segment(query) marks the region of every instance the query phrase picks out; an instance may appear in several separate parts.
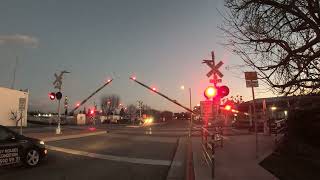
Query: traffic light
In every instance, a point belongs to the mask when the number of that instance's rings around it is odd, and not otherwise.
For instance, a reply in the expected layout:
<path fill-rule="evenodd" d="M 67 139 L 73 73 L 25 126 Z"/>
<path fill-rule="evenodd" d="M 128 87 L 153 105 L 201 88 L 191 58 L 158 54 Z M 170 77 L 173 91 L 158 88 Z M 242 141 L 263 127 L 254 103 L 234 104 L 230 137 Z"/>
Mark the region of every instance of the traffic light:
<path fill-rule="evenodd" d="M 208 99 L 212 99 L 213 98 L 216 96 L 218 92 L 216 87 L 212 86 L 208 86 L 205 90 L 204 92 L 204 96 Z"/>
<path fill-rule="evenodd" d="M 220 97 L 221 98 L 222 98 L 228 95 L 229 93 L 229 88 L 226 86 L 222 86 L 218 87 L 218 94 Z"/>
<path fill-rule="evenodd" d="M 224 106 L 224 109 L 228 111 L 230 111 L 232 108 L 232 106 L 228 104 Z"/>
<path fill-rule="evenodd" d="M 48 94 L 51 101 L 52 100 L 56 100 L 54 99 L 61 100 L 62 96 L 62 93 L 60 92 L 54 93 L 56 92 L 52 92 Z"/>
<path fill-rule="evenodd" d="M 154 91 L 156 91 L 156 88 L 154 87 L 151 89 Z"/>
<path fill-rule="evenodd" d="M 56 96 L 54 92 L 50 92 L 52 93 L 49 93 L 49 96 L 50 100 L 54 100 Z"/>
<path fill-rule="evenodd" d="M 90 111 L 90 115 L 94 115 L 94 109 L 93 109 L 91 110 Z"/>
<path fill-rule="evenodd" d="M 59 100 L 62 98 L 62 93 L 61 92 L 57 92 L 55 95 L 58 101 Z"/>
<path fill-rule="evenodd" d="M 227 111 L 230 111 L 234 109 L 234 102 L 229 100 L 227 100 L 224 104 L 223 106 L 222 104 L 222 108 Z"/>
<path fill-rule="evenodd" d="M 207 99 L 211 99 L 214 98 L 218 96 L 220 98 L 222 98 L 228 95 L 229 93 L 229 88 L 226 86 L 209 86 L 205 89 L 204 94 L 204 95 Z"/>

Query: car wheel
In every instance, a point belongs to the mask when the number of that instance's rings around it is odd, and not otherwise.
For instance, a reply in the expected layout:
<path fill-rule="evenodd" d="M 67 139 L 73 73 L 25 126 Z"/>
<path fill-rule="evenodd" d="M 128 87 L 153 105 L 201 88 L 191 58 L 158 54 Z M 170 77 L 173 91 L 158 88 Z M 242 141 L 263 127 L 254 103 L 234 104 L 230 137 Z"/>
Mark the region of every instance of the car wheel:
<path fill-rule="evenodd" d="M 40 155 L 38 150 L 34 149 L 31 149 L 27 151 L 25 159 L 25 164 L 30 167 L 33 167 L 38 165 L 40 161 Z"/>

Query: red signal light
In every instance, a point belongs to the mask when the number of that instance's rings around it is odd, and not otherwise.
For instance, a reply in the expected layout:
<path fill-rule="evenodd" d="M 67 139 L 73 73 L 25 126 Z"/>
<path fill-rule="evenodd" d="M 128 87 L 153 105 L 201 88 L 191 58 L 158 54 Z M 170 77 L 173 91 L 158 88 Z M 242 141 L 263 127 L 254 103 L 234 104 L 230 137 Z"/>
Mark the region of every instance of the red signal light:
<path fill-rule="evenodd" d="M 94 110 L 91 110 L 90 113 L 92 116 L 94 114 Z"/>
<path fill-rule="evenodd" d="M 230 105 L 226 105 L 224 108 L 225 110 L 230 111 L 232 108 L 232 106 Z"/>
<path fill-rule="evenodd" d="M 89 127 L 88 129 L 91 131 L 95 131 L 97 129 L 94 127 Z"/>
<path fill-rule="evenodd" d="M 215 97 L 215 95 L 216 97 L 218 93 L 216 88 L 213 86 L 209 86 L 205 89 L 204 96 L 208 99 L 210 99 Z"/>
<path fill-rule="evenodd" d="M 228 95 L 230 90 L 229 89 L 227 86 L 221 86 L 219 87 L 218 88 L 218 93 L 221 98 L 222 98 Z"/>
<path fill-rule="evenodd" d="M 77 103 L 76 106 L 79 107 L 80 105 L 80 103 Z"/>
<path fill-rule="evenodd" d="M 156 91 L 156 88 L 154 87 L 151 89 L 154 91 Z"/>
<path fill-rule="evenodd" d="M 53 92 L 49 93 L 49 96 L 50 100 L 54 100 L 55 98 L 55 94 L 56 93 Z"/>

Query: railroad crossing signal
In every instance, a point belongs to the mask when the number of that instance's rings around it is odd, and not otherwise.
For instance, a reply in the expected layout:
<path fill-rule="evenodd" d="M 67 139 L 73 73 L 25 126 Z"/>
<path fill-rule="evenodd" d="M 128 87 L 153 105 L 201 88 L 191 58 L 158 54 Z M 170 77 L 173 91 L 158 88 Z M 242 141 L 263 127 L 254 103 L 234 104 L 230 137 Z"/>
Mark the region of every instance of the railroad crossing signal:
<path fill-rule="evenodd" d="M 212 60 L 203 60 L 203 63 L 207 64 L 211 69 L 207 74 L 207 77 L 213 76 L 213 79 L 210 80 L 210 83 L 216 84 L 222 81 L 221 79 L 223 76 L 223 75 L 219 70 L 219 69 L 223 64 L 223 62 L 221 61 L 217 64 L 215 64 L 215 60 L 214 51 L 211 52 L 212 56 Z"/>
<path fill-rule="evenodd" d="M 50 100 L 54 100 L 56 97 L 54 92 L 49 93 L 48 95 L 50 99 Z"/>
<path fill-rule="evenodd" d="M 62 96 L 62 93 L 60 91 L 55 94 L 57 100 L 61 100 Z"/>
<path fill-rule="evenodd" d="M 218 70 L 223 64 L 223 62 L 221 61 L 216 65 L 213 64 L 212 61 L 206 61 L 206 63 L 212 70 L 207 73 L 207 77 L 213 76 L 211 75 L 215 73 L 218 75 L 218 76 L 222 78 L 223 76 L 223 74 Z"/>
<path fill-rule="evenodd" d="M 59 76 L 58 74 L 57 76 L 56 72 L 54 75 L 56 79 L 55 80 L 53 83 L 55 89 L 59 89 L 60 91 L 62 84 L 62 82 L 63 74 L 67 73 L 71 73 L 70 72 L 63 70 L 65 71 L 61 71 Z"/>

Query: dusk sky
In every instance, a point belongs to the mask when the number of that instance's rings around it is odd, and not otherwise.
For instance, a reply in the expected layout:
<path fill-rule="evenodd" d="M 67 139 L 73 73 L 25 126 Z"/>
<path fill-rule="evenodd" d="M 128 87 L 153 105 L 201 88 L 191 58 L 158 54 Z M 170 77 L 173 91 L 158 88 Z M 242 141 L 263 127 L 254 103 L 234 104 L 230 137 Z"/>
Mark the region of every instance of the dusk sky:
<path fill-rule="evenodd" d="M 137 79 L 149 85 L 155 86 L 159 91 L 188 106 L 188 88 L 192 87 L 193 105 L 204 99 L 203 92 L 209 81 L 205 74 L 210 70 L 201 60 L 211 58 L 210 52 L 214 49 L 217 60 L 221 60 L 225 63 L 221 70 L 224 75 L 222 84 L 229 86 L 231 95 L 243 95 L 246 101 L 251 99 L 251 90 L 245 87 L 243 69 L 234 69 L 226 70 L 227 66 L 243 64 L 239 57 L 233 55 L 221 43 L 226 41 L 222 31 L 218 28 L 223 22 L 219 11 L 224 12 L 223 0 L 95 0 L 91 1 L 85 0 L 1 0 L 0 17 L 0 87 L 10 87 L 16 58 L 18 56 L 18 62 L 15 89 L 29 89 L 30 93 L 29 109 L 33 110 L 56 111 L 56 104 L 48 99 L 48 92 L 53 91 L 54 73 L 64 69 L 72 72 L 64 77 L 63 94 L 69 97 L 71 107 L 94 91 L 109 78 L 114 78 L 113 83 L 104 89 L 85 105 L 88 109 L 94 100 L 99 104 L 100 97 L 105 94 L 118 94 L 125 105 L 136 104 L 137 99 L 154 108 L 160 110 L 183 111 L 182 109 L 128 79 L 132 74 L 136 75 Z M 265 87 L 257 88 L 257 98 L 271 96 L 271 93 L 265 93 Z M 184 91 L 180 89 L 181 84 L 187 87 Z"/>

